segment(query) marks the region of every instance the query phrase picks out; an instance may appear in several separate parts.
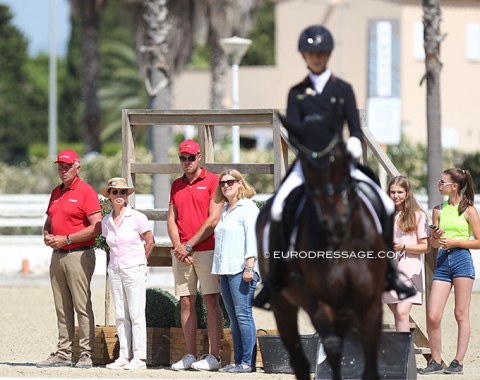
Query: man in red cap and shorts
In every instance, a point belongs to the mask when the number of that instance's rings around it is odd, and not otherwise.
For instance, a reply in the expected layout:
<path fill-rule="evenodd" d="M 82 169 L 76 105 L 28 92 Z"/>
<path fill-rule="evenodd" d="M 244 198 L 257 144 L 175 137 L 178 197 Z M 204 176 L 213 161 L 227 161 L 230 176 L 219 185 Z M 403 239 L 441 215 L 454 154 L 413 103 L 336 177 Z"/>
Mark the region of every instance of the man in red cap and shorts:
<path fill-rule="evenodd" d="M 215 190 L 218 184 L 219 177 L 199 165 L 202 157 L 199 144 L 193 140 L 184 140 L 179 147 L 179 159 L 184 175 L 173 182 L 171 190 L 167 222 L 168 232 L 173 245 L 172 254 L 172 264 L 175 281 L 175 294 L 180 296 L 181 314 L 181 321 L 186 344 L 187 354 L 176 363 L 172 364 L 171 369 L 176 370 L 184 370 L 191 369 L 207 371 L 217 371 L 220 366 L 219 354 L 222 323 L 219 301 L 220 285 L 215 275 L 211 275 L 215 242 L 213 234 L 215 227 L 219 220 L 223 203 L 217 203 L 213 200 Z M 195 307 L 196 293 L 199 280 L 207 310 L 207 320 L 210 345 L 210 353 L 197 360 L 196 355 L 196 337 L 197 321 Z"/>
<path fill-rule="evenodd" d="M 64 150 L 58 154 L 56 161 L 58 173 L 62 183 L 53 189 L 46 213 L 47 217 L 44 227 L 44 243 L 53 249 L 50 267 L 50 276 L 57 318 L 58 332 L 57 350 L 45 360 L 37 363 L 37 367 L 57 367 L 72 366 L 72 353 L 75 325 L 75 313 L 78 315 L 80 358 L 74 367 L 81 368 L 92 368 L 92 353 L 94 342 L 94 316 L 92 307 L 90 285 L 95 266 L 95 253 L 93 247 L 95 243 L 95 236 L 101 232 L 101 208 L 96 191 L 79 177 L 80 167 L 80 161 L 77 153 L 71 150 Z"/>

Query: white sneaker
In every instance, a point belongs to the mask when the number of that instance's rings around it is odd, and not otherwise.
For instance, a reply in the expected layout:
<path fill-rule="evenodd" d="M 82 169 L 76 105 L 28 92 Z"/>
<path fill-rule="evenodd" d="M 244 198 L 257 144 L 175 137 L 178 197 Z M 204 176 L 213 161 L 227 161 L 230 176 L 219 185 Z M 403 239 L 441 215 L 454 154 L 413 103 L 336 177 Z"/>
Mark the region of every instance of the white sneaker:
<path fill-rule="evenodd" d="M 127 370 L 143 370 L 147 368 L 146 363 L 145 361 L 138 358 L 133 358 L 124 368 Z"/>
<path fill-rule="evenodd" d="M 126 365 L 130 364 L 129 363 L 129 360 L 125 358 L 121 357 L 120 357 L 112 363 L 106 365 L 106 368 L 114 370 L 124 369 Z"/>
<path fill-rule="evenodd" d="M 190 369 L 192 365 L 192 364 L 196 362 L 196 357 L 190 354 L 186 354 L 182 359 L 175 363 L 171 365 L 171 369 L 177 371 Z"/>
<path fill-rule="evenodd" d="M 207 354 L 209 355 L 203 355 L 200 359 L 199 361 L 194 362 L 191 366 L 192 369 L 200 371 L 218 371 L 220 367 L 220 362 L 216 357 L 211 354 Z"/>

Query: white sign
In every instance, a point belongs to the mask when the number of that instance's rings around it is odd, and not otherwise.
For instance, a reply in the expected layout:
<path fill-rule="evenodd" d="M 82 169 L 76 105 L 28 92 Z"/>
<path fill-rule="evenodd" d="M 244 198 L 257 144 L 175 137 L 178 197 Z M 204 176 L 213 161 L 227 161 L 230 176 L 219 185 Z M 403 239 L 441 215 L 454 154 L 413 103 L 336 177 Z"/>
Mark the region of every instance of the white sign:
<path fill-rule="evenodd" d="M 377 140 L 381 144 L 388 144 L 395 145 L 401 143 L 401 105 L 400 98 L 396 97 L 384 98 L 374 97 L 367 100 L 367 125 Z"/>
<path fill-rule="evenodd" d="M 377 68 L 376 72 L 377 76 L 376 81 L 377 87 L 376 96 L 392 96 L 392 25 L 390 21 L 379 21 L 376 25 L 377 46 L 376 53 L 376 64 Z"/>

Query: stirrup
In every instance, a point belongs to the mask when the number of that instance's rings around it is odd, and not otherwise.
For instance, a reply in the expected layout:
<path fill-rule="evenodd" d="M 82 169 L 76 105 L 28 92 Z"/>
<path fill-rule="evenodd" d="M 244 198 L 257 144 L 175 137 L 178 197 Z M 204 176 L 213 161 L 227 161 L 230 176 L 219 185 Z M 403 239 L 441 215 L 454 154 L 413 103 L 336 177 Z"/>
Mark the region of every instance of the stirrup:
<path fill-rule="evenodd" d="M 411 297 L 415 295 L 416 295 L 417 291 L 415 287 L 406 285 L 397 277 L 395 278 L 390 278 L 387 280 L 386 287 L 386 291 L 394 290 L 397 294 L 399 300 L 403 300 Z"/>
<path fill-rule="evenodd" d="M 260 308 L 268 311 L 272 310 L 271 297 L 271 292 L 268 286 L 264 284 L 262 288 L 258 294 L 254 298 L 252 304 L 252 306 Z"/>

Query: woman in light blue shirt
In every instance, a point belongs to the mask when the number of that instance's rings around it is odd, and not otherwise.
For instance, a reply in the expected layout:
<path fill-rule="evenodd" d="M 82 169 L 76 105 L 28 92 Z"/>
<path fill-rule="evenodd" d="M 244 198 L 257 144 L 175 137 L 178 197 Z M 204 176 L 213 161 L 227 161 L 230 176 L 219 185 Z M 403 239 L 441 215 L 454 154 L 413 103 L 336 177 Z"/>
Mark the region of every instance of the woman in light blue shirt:
<path fill-rule="evenodd" d="M 259 210 L 255 203 L 250 199 L 255 193 L 253 189 L 238 171 L 231 169 L 225 171 L 219 176 L 220 180 L 215 195 L 215 201 L 225 201 L 220 220 L 215 229 L 215 250 L 212 274 L 219 274 L 222 296 L 230 321 L 230 325 L 234 346 L 234 363 L 221 368 L 219 372 L 242 373 L 254 372 L 256 357 L 256 329 L 252 313 L 252 304 L 255 288 L 259 279 L 258 268 L 256 262 L 257 254 L 255 226 Z"/>

